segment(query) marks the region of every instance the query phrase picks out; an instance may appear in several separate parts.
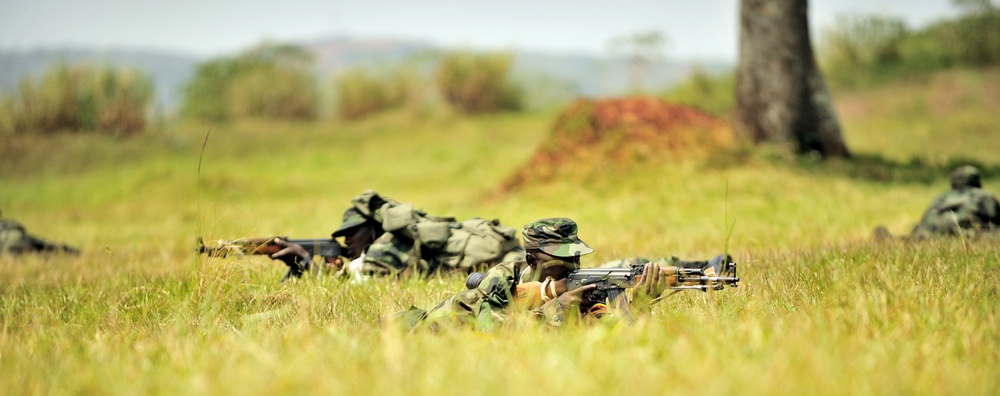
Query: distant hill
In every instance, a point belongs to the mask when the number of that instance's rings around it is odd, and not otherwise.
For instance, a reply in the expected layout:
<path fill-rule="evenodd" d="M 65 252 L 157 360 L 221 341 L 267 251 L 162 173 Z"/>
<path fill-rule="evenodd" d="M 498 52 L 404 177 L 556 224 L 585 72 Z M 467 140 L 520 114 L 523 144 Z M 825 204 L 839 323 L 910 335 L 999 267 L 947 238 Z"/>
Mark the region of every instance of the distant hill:
<path fill-rule="evenodd" d="M 159 107 L 166 110 L 175 109 L 182 99 L 182 85 L 190 79 L 202 58 L 194 55 L 146 50 L 102 50 L 83 48 L 46 48 L 27 51 L 0 51 L 0 93 L 14 92 L 20 80 L 25 77 L 38 78 L 49 65 L 61 59 L 71 63 L 85 62 L 140 69 L 150 75 L 154 82 Z M 568 96 L 607 96 L 623 94 L 629 90 L 628 66 L 624 60 L 590 55 L 530 52 L 516 52 L 515 77 L 529 86 L 529 96 L 560 100 Z M 432 58 L 445 49 L 421 42 L 392 39 L 363 39 L 341 36 L 332 36 L 298 43 L 316 54 L 318 75 L 326 78 L 348 68 L 363 65 L 389 65 L 417 56 Z M 651 66 L 647 72 L 644 85 L 645 91 L 657 91 L 668 87 L 686 75 L 696 63 L 709 72 L 731 69 L 733 65 L 726 62 L 710 61 L 672 60 Z"/>

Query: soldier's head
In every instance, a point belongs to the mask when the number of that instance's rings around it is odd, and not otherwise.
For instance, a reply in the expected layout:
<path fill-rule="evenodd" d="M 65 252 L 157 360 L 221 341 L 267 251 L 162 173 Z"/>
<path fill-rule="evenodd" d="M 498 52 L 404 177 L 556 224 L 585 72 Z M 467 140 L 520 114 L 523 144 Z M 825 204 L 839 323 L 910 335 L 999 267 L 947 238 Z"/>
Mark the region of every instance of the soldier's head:
<path fill-rule="evenodd" d="M 593 252 L 593 249 L 578 237 L 578 226 L 573 220 L 566 218 L 546 218 L 525 225 L 522 231 L 522 237 L 526 254 L 526 261 L 539 280 L 548 277 L 556 279 L 564 279 L 572 270 L 580 268 L 580 256 Z"/>
<path fill-rule="evenodd" d="M 381 224 L 361 214 L 357 209 L 352 206 L 344 211 L 342 223 L 331 235 L 332 238 L 343 237 L 347 250 L 348 258 L 353 259 L 360 257 L 366 247 L 370 245 L 375 239 L 383 233 Z"/>
<path fill-rule="evenodd" d="M 962 166 L 953 171 L 950 177 L 951 179 L 951 187 L 954 189 L 959 189 L 972 187 L 981 188 L 981 179 L 979 171 L 976 167 L 968 165 Z"/>

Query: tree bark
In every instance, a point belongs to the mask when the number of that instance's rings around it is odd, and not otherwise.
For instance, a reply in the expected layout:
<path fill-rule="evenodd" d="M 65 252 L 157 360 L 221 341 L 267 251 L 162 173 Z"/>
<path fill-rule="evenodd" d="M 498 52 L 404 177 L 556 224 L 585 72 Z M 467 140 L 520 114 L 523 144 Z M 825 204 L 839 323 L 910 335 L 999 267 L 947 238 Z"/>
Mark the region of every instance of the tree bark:
<path fill-rule="evenodd" d="M 840 127 L 832 105 L 832 100 L 814 58 L 808 27 L 807 0 L 741 0 L 740 35 L 740 50 L 737 80 L 736 130 L 746 135 L 755 143 L 775 143 L 789 145 L 799 154 L 817 153 L 824 157 L 846 157 L 850 155 L 842 137 Z"/>

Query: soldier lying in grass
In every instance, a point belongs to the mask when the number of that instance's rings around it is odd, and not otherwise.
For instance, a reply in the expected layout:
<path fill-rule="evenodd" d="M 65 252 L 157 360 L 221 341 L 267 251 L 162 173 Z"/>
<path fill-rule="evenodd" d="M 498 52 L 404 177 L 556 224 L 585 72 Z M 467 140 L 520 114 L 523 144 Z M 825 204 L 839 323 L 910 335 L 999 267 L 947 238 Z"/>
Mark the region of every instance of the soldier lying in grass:
<path fill-rule="evenodd" d="M 458 293 L 442 302 L 429 311 L 413 307 L 392 316 L 389 320 L 398 321 L 411 328 L 424 327 L 435 329 L 445 326 L 469 326 L 482 330 L 492 329 L 506 321 L 512 311 L 520 311 L 554 326 L 560 326 L 566 321 L 582 317 L 598 319 L 614 311 L 628 307 L 617 303 L 647 305 L 660 297 L 665 290 L 678 287 L 678 276 L 665 276 L 666 269 L 661 270 L 659 262 L 632 259 L 609 262 L 605 267 L 630 267 L 637 264 L 641 266 L 641 276 L 636 277 L 631 298 L 609 301 L 593 301 L 585 297 L 596 288 L 597 284 L 581 284 L 576 288 L 567 280 L 580 270 L 581 257 L 594 251 L 577 236 L 577 223 L 568 218 L 549 218 L 536 221 L 525 226 L 521 233 L 526 251 L 523 258 L 492 267 L 481 280 L 468 285 L 470 289 Z M 703 267 L 710 267 L 712 261 L 734 265 L 725 254 L 722 259 L 690 263 L 700 268 L 689 270 L 703 274 Z M 672 264 L 682 264 L 677 260 L 671 260 Z M 668 272 L 677 274 L 676 267 Z"/>

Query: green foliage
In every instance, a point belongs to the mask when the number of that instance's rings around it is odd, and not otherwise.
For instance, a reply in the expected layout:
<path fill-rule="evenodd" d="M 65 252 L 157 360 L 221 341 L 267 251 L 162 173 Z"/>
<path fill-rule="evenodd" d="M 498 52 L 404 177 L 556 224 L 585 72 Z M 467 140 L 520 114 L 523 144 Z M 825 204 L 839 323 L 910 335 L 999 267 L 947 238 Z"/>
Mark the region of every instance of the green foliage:
<path fill-rule="evenodd" d="M 912 31 L 900 18 L 877 16 L 840 17 L 836 26 L 824 32 L 821 41 L 819 56 L 825 74 L 833 85 L 847 87 L 869 85 L 903 74 L 924 73 L 954 66 L 984 66 L 1000 64 L 1000 8 L 987 1 L 974 0 L 963 6 L 965 12 L 957 18 L 940 21 L 918 31 Z"/>
<path fill-rule="evenodd" d="M 193 78 L 185 87 L 185 97 L 182 107 L 182 114 L 190 118 L 212 121 L 225 121 L 233 118 L 252 117 L 307 120 L 316 118 L 319 94 L 313 71 L 313 57 L 303 49 L 295 46 L 263 43 L 234 57 L 225 57 L 209 60 L 199 65 Z"/>
<path fill-rule="evenodd" d="M 215 121 L 223 121 L 230 118 L 228 93 L 231 82 L 239 72 L 238 66 L 234 60 L 225 58 L 210 60 L 199 64 L 194 77 L 185 87 L 181 113 L 188 118 Z"/>
<path fill-rule="evenodd" d="M 696 67 L 688 77 L 661 95 L 662 98 L 670 102 L 697 108 L 717 117 L 728 118 L 731 114 L 735 104 L 735 72 L 730 72 L 714 75 L 710 74 L 700 67 Z"/>
<path fill-rule="evenodd" d="M 50 134 L 61 131 L 92 131 L 116 135 L 130 135 L 142 130 L 146 127 L 149 108 L 153 95 L 152 81 L 142 73 L 129 70 L 117 70 L 108 66 L 93 67 L 83 64 L 72 66 L 62 61 L 49 67 L 38 82 L 26 78 L 21 81 L 17 93 L 3 98 L 0 110 L 0 132 L 21 134 L 30 133 Z"/>
<path fill-rule="evenodd" d="M 307 72 L 290 72 L 272 65 L 261 65 L 238 75 L 234 79 L 229 91 L 230 107 L 230 114 L 235 117 L 261 117 L 277 119 L 291 119 L 310 120 L 316 118 L 318 92 L 314 78 Z"/>
<path fill-rule="evenodd" d="M 399 107 L 410 101 L 419 101 L 417 79 L 411 72 L 407 72 L 400 68 L 383 73 L 362 68 L 356 68 L 344 72 L 336 78 L 335 87 L 337 94 L 337 111 L 340 117 L 350 120 L 359 119 L 372 114 Z"/>
<path fill-rule="evenodd" d="M 872 74 L 885 73 L 891 70 L 902 61 L 900 46 L 902 41 L 910 34 L 902 19 L 880 16 L 848 17 L 837 17 L 837 28 L 825 32 L 822 40 L 824 48 L 821 54 L 822 62 L 826 67 L 826 77 L 834 83 L 845 84 Z"/>
<path fill-rule="evenodd" d="M 436 82 L 441 95 L 448 104 L 460 111 L 468 114 L 485 113 L 507 110 L 521 110 L 523 103 L 523 93 L 521 89 L 510 82 L 510 73 L 514 60 L 512 55 L 505 53 L 478 53 L 459 51 L 445 54 L 440 61 L 436 73 Z"/>

